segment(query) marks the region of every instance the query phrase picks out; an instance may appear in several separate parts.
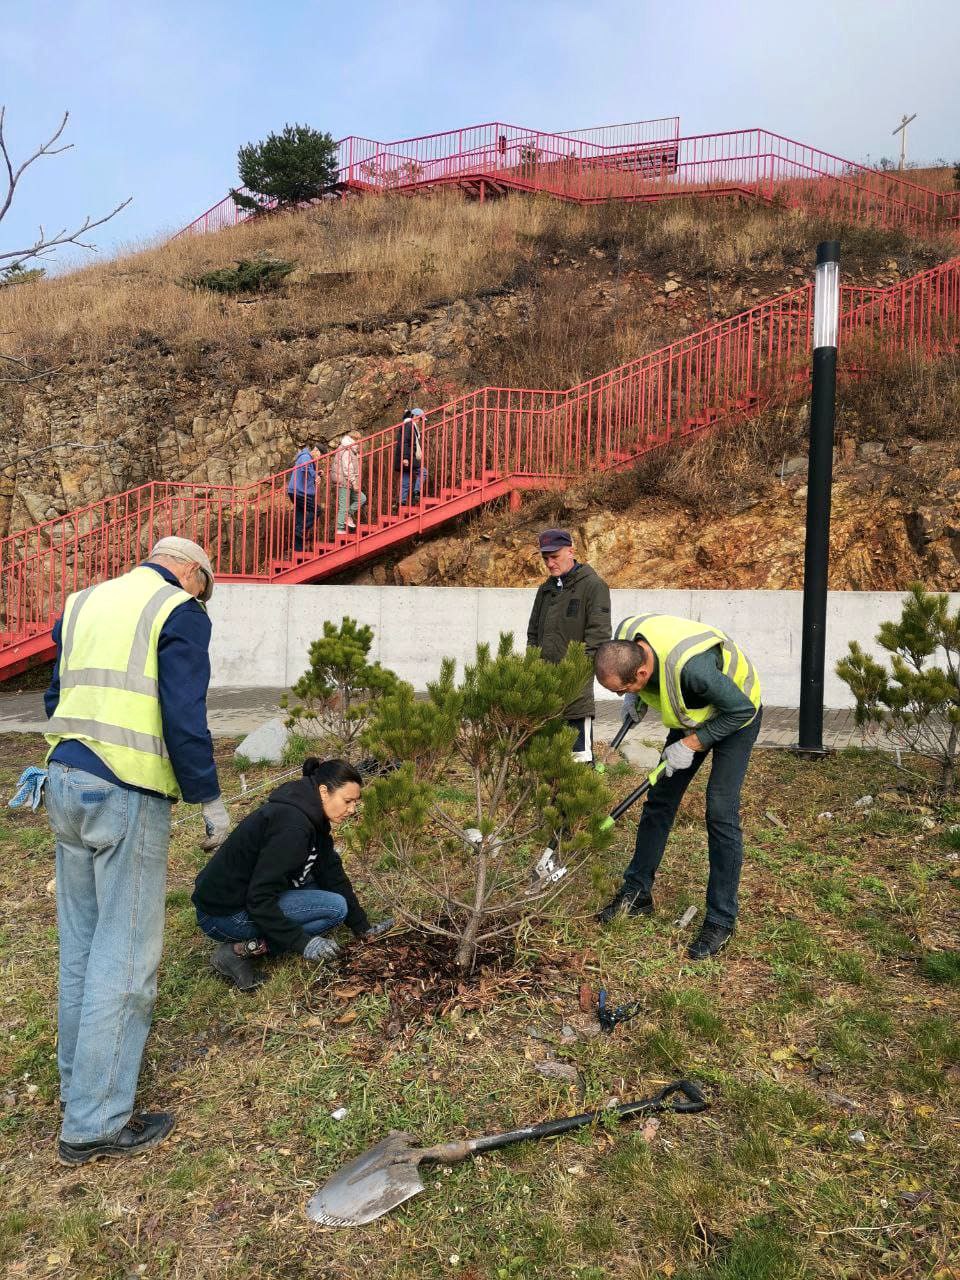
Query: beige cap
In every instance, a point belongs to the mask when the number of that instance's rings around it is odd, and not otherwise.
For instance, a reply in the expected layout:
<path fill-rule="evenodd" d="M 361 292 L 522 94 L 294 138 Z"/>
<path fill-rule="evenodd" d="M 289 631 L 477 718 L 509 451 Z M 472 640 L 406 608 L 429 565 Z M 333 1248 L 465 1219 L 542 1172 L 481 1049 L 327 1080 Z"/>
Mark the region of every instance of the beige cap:
<path fill-rule="evenodd" d="M 156 556 L 167 556 L 197 564 L 205 579 L 205 587 L 198 598 L 206 603 L 212 596 L 214 585 L 214 576 L 210 560 L 203 548 L 193 541 L 177 536 L 167 536 L 156 542 L 150 552 L 148 559 L 152 559 Z"/>

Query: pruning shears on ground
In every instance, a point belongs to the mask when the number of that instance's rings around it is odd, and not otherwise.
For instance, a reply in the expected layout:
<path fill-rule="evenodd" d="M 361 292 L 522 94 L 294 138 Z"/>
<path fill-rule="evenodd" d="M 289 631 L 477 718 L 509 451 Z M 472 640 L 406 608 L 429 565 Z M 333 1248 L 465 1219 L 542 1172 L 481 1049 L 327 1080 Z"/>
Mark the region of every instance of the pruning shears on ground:
<path fill-rule="evenodd" d="M 639 1014 L 643 1006 L 642 1001 L 638 1000 L 611 1007 L 608 1002 L 606 989 L 601 988 L 598 995 L 597 1006 L 597 1018 L 602 1030 L 608 1033 L 612 1032 L 618 1024 L 629 1020 Z"/>

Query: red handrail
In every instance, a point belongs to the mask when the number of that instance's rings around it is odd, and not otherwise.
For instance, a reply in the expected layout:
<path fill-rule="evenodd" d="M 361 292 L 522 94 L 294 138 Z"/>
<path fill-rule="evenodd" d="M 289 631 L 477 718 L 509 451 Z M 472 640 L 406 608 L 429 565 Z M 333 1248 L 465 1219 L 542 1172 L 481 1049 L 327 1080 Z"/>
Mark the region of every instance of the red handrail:
<path fill-rule="evenodd" d="M 248 581 L 314 581 L 513 489 L 557 486 L 588 470 L 601 471 L 624 466 L 649 450 L 692 435 L 734 413 L 754 411 L 773 394 L 803 387 L 812 323 L 812 289 L 806 284 L 567 390 L 484 387 L 430 411 L 422 433 L 422 461 L 429 478 L 421 493 L 400 504 L 399 474 L 394 468 L 398 425 L 357 440 L 361 488 L 367 498 L 355 531 L 339 533 L 335 527 L 338 494 L 332 454 L 316 463 L 316 519 L 299 552 L 292 550 L 295 507 L 287 492 L 293 468 L 245 486 L 153 481 L 0 539 L 0 678 L 25 664 L 23 654 L 45 651 L 51 627 L 69 592 L 119 573 L 140 561 L 157 538 L 171 533 L 194 538 L 206 547 L 220 579 Z M 933 356 L 956 348 L 960 337 L 960 257 L 887 288 L 842 287 L 841 358 L 848 349 L 858 362 L 874 353 L 917 350 Z"/>
<path fill-rule="evenodd" d="M 496 122 L 385 143 L 352 135 L 338 141 L 338 188 L 363 193 L 426 190 L 440 185 L 532 191 L 582 203 L 614 200 L 641 201 L 738 194 L 765 201 L 777 199 L 794 206 L 877 223 L 931 232 L 960 230 L 960 202 L 954 194 L 935 191 L 891 173 L 875 170 L 766 130 L 754 129 L 679 137 L 679 118 L 673 118 L 552 133 Z M 229 196 L 177 234 L 217 229 L 246 219 Z"/>

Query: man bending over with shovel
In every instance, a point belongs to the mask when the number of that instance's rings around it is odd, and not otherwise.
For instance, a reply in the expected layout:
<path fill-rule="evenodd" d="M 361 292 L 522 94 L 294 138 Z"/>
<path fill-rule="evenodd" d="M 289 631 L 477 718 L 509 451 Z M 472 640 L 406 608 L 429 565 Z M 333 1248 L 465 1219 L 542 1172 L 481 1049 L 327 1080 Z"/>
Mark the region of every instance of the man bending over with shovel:
<path fill-rule="evenodd" d="M 669 731 L 663 756 L 666 766 L 663 776 L 649 791 L 638 825 L 634 857 L 625 871 L 622 887 L 596 918 L 606 924 L 622 912 L 632 915 L 653 914 L 652 887 L 681 799 L 709 752 L 714 756 L 706 797 L 706 819 L 710 868 L 704 922 L 688 953 L 691 959 L 703 959 L 718 953 L 733 935 L 738 909 L 738 890 L 743 854 L 739 809 L 741 789 L 762 717 L 760 682 L 756 670 L 745 654 L 720 630 L 692 620 L 651 613 L 628 617 L 617 626 L 613 639 L 598 646 L 595 662 L 597 680 L 608 690 L 625 696 L 626 711 L 638 722 L 652 706 Z"/>

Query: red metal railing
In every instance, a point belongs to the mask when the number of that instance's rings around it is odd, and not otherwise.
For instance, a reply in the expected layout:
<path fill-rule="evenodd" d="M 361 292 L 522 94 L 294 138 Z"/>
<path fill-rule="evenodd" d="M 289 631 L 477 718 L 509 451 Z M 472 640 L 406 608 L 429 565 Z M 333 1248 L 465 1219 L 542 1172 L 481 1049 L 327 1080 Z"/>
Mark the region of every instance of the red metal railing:
<path fill-rule="evenodd" d="M 206 546 L 218 577 L 231 581 L 315 581 L 514 489 L 553 487 L 585 472 L 624 467 L 649 450 L 692 436 L 731 414 L 755 411 L 770 395 L 804 389 L 812 322 L 812 288 L 807 284 L 565 391 L 485 387 L 431 411 L 422 432 L 423 488 L 400 502 L 400 475 L 396 467 L 398 425 L 358 440 L 359 484 L 367 499 L 353 532 L 337 531 L 338 488 L 334 454 L 316 462 L 316 520 L 306 532 L 302 551 L 293 551 L 295 506 L 288 494 L 293 469 L 245 486 L 152 482 L 0 540 L 0 678 L 49 648 L 49 631 L 70 592 L 136 565 L 157 538 L 174 532 Z M 885 289 L 843 286 L 841 304 L 841 370 L 846 351 L 859 368 L 872 355 L 911 350 L 937 355 L 960 344 L 960 262 L 959 258 Z"/>
<path fill-rule="evenodd" d="M 540 192 L 583 203 L 613 200 L 650 201 L 682 197 L 739 194 L 879 224 L 932 232 L 960 229 L 960 201 L 955 193 L 937 192 L 891 173 L 874 170 L 760 128 L 680 138 L 678 117 L 554 133 L 496 122 L 388 143 L 357 137 L 342 138 L 338 144 L 338 187 L 364 193 L 415 192 L 450 183 L 478 191 L 511 189 Z M 247 216 L 228 196 L 180 233 L 216 229 L 242 220 Z"/>

